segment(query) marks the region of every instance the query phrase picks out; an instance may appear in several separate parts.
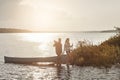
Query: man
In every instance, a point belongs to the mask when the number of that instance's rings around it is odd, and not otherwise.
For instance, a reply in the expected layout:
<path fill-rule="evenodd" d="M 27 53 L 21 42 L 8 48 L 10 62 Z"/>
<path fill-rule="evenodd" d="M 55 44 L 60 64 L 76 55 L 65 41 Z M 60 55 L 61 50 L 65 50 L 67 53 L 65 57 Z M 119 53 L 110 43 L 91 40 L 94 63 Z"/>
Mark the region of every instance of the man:
<path fill-rule="evenodd" d="M 57 58 L 58 66 L 60 64 L 61 60 L 62 49 L 61 38 L 58 38 L 58 41 L 54 41 L 54 45 L 53 45 L 55 48 L 56 53 L 58 57 Z"/>

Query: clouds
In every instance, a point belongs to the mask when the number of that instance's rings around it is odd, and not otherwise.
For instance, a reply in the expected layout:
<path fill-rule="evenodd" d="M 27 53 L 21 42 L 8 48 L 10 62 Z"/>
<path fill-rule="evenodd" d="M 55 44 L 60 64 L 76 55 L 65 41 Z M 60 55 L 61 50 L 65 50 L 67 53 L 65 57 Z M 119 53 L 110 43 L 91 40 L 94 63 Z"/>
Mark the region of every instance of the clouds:
<path fill-rule="evenodd" d="M 106 29 L 112 29 L 114 25 L 119 26 L 120 26 L 119 20 L 120 22 L 120 15 L 119 17 L 120 11 L 119 12 L 120 4 L 119 6 L 120 2 L 119 0 L 79 0 L 0 0 L 0 27 L 7 27 L 11 26 L 17 28 L 24 28 L 38 30 L 38 29 L 43 30 L 48 30 L 48 28 L 51 28 L 51 30 L 66 30 L 64 29 L 71 30 L 89 30 Z"/>
<path fill-rule="evenodd" d="M 22 7 L 20 4 L 22 0 L 0 0 L 0 26 L 3 27 L 1 26 L 6 27 L 11 27 L 9 26 L 13 27 L 14 25 L 15 28 L 19 28 L 19 26 L 25 27 L 26 26 L 31 26 L 29 25 L 33 22 L 31 20 L 33 19 L 31 18 L 33 13 L 35 12 L 33 11 L 32 7 L 26 5 L 22 5 Z"/>
<path fill-rule="evenodd" d="M 60 7 L 62 6 L 57 6 L 56 4 L 45 2 L 47 1 L 43 2 L 42 2 L 38 0 L 34 1 L 31 1 L 33 2 L 27 1 L 28 2 L 24 1 L 21 3 L 21 6 L 27 6 L 31 7 L 30 9 L 32 10 L 30 14 L 29 15 L 31 14 L 32 15 L 28 18 L 31 18 L 28 20 L 32 20 L 32 24 L 31 25 L 35 26 L 39 26 L 40 28 L 40 29 L 44 27 L 59 28 L 62 28 L 59 26 L 62 26 L 67 22 L 65 21 L 69 21 L 72 16 L 71 15 L 71 14 L 62 8 Z M 25 14 L 27 13 L 29 12 L 25 12 Z M 33 9 L 33 10 L 31 9 L 32 7 Z M 45 31 L 46 28 L 44 28 Z M 22 12 L 24 11 L 19 11 Z M 30 23 L 29 21 L 28 23 Z M 61 25 L 62 23 L 63 25 Z"/>
<path fill-rule="evenodd" d="M 39 27 L 41 28 L 40 26 L 44 27 L 47 26 L 57 26 L 63 22 L 60 21 L 65 21 L 68 17 L 69 19 L 69 14 L 58 6 L 57 6 L 52 3 L 50 4 L 43 1 L 35 0 L 0 0 L 0 26 L 8 27 L 10 26 L 14 27 L 13 26 L 17 28 L 20 26 L 22 26 L 26 28 L 30 28 L 34 26 L 34 27 L 39 28 Z"/>

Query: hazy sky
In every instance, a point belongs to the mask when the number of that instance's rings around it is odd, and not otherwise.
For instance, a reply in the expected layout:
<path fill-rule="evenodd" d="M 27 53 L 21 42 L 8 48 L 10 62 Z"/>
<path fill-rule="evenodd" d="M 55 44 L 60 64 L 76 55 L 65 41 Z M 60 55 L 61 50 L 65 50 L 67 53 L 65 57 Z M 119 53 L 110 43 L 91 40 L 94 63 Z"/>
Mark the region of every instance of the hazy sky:
<path fill-rule="evenodd" d="M 113 29 L 114 26 L 120 26 L 120 0 L 0 0 L 0 27 L 21 28 L 23 28 L 33 30 L 42 30 L 49 31 L 47 30 L 68 31 L 81 31 L 96 30 L 100 30 Z"/>

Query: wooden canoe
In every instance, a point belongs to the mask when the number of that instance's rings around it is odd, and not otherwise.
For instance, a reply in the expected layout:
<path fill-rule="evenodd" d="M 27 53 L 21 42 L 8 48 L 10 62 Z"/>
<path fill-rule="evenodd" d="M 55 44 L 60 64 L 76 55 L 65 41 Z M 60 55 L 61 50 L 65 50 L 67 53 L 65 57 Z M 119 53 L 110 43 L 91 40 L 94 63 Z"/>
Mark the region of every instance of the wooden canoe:
<path fill-rule="evenodd" d="M 57 56 L 49 57 L 36 57 L 34 58 L 30 57 L 32 58 L 28 57 L 25 58 L 21 57 L 12 57 L 4 56 L 4 62 L 7 63 L 11 63 L 24 64 L 30 64 L 38 62 L 50 62 L 57 63 L 58 61 Z M 62 55 L 61 58 L 61 64 L 65 64 L 66 62 L 66 55 Z"/>

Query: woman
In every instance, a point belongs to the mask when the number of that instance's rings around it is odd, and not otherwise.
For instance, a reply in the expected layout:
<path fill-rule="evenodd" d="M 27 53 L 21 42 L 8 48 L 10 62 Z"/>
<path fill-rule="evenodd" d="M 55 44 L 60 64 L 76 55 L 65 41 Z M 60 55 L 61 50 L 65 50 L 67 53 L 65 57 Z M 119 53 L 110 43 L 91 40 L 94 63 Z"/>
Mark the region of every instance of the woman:
<path fill-rule="evenodd" d="M 70 57 L 71 47 L 74 45 L 70 45 L 70 44 L 69 40 L 70 42 L 69 38 L 67 38 L 64 45 L 64 51 L 66 51 L 67 57 L 67 63 L 71 62 L 70 61 Z"/>
<path fill-rule="evenodd" d="M 64 45 L 64 51 L 66 51 L 67 55 L 70 53 L 71 47 L 74 45 L 70 45 L 69 38 L 67 38 Z"/>

